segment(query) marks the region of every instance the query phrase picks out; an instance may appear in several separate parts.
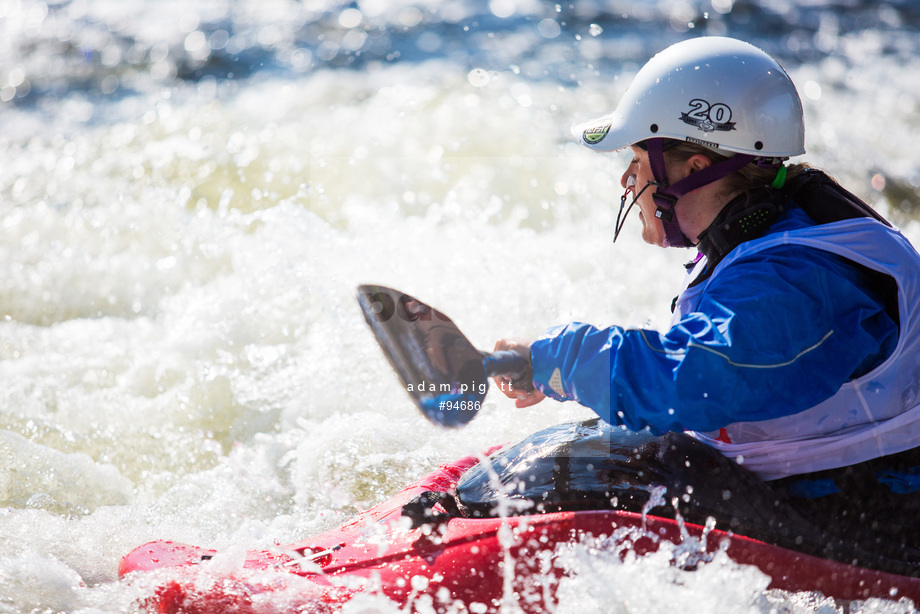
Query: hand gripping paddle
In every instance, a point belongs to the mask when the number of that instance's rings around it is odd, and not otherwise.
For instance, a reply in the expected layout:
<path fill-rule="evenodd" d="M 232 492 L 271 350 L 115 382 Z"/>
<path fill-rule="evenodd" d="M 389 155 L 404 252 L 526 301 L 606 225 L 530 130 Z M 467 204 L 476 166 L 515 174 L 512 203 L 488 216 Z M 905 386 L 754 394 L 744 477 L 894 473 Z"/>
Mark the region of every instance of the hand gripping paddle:
<path fill-rule="evenodd" d="M 447 316 L 407 294 L 380 285 L 360 285 L 357 290 L 357 298 L 366 320 L 384 353 L 418 407 L 430 421 L 440 426 L 453 428 L 463 426 L 475 417 L 488 390 L 488 377 L 502 375 L 511 377 L 515 385 L 524 389 L 532 389 L 532 370 L 528 359 L 514 351 L 490 353 L 478 351 Z"/>

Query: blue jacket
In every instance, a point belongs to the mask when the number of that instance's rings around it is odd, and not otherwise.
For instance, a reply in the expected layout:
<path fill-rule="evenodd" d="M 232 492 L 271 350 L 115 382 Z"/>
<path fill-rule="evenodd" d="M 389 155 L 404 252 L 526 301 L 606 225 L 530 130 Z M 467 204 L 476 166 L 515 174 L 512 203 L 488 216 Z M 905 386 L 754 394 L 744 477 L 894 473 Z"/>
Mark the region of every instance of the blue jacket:
<path fill-rule="evenodd" d="M 664 333 L 643 329 L 603 328 L 574 323 L 550 329 L 530 346 L 536 387 L 548 396 L 560 400 L 574 400 L 594 410 L 603 420 L 637 430 L 648 427 L 653 431 L 714 431 L 736 422 L 764 420 L 798 413 L 832 396 L 843 383 L 872 369 L 889 355 L 897 344 L 898 326 L 887 313 L 882 296 L 874 290 L 865 270 L 838 256 L 801 245 L 785 245 L 733 263 L 711 283 L 696 312 L 689 313 Z M 814 225 L 800 208 L 788 209 L 768 230 L 768 234 Z M 745 366 L 766 363 L 774 367 L 752 369 Z"/>

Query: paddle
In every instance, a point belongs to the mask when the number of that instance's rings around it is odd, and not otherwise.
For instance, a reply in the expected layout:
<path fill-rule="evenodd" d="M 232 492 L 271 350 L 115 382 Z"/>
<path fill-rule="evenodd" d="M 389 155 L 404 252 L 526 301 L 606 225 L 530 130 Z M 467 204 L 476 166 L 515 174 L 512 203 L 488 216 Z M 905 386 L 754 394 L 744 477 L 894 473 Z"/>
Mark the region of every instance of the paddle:
<path fill-rule="evenodd" d="M 475 417 L 488 390 L 488 376 L 506 375 L 512 378 L 516 387 L 532 389 L 530 364 L 526 358 L 514 351 L 490 353 L 478 351 L 447 316 L 407 294 L 384 286 L 367 284 L 357 287 L 357 299 L 367 322 L 386 356 L 406 389 L 422 412 L 431 422 L 444 427 L 461 427 Z"/>

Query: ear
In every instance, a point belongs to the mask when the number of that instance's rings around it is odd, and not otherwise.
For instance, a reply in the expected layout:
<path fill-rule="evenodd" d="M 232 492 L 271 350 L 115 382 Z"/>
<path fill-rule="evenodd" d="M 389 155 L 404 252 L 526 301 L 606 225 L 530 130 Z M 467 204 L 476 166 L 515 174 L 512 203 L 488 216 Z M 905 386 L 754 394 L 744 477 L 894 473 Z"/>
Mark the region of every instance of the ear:
<path fill-rule="evenodd" d="M 690 173 L 699 171 L 712 165 L 713 163 L 710 158 L 703 154 L 695 154 L 686 161 L 687 168 Z"/>
<path fill-rule="evenodd" d="M 672 183 L 685 178 L 691 174 L 699 171 L 712 165 L 713 161 L 704 154 L 699 153 L 691 156 L 682 162 L 671 168 L 670 171 L 677 175 L 672 181 Z"/>

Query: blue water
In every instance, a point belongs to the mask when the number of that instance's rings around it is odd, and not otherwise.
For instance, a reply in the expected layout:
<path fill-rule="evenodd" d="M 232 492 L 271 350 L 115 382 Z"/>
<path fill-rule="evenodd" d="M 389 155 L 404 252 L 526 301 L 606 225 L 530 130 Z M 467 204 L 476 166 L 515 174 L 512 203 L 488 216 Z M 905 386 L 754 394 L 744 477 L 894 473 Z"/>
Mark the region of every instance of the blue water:
<path fill-rule="evenodd" d="M 801 90 L 806 112 L 806 156 L 891 217 L 919 245 L 915 208 L 920 201 L 920 7 L 914 2 L 626 2 L 365 2 L 198 0 L 48 2 L 0 0 L 0 401 L 0 602 L 3 611 L 124 612 L 153 589 L 155 579 L 117 580 L 118 558 L 147 539 L 168 538 L 222 549 L 292 542 L 342 522 L 434 466 L 564 420 L 591 416 L 578 406 L 549 404 L 519 411 L 493 390 L 470 426 L 446 433 L 421 418 L 371 338 L 354 300 L 354 287 L 370 281 L 403 289 L 449 314 L 480 348 L 504 336 L 531 336 L 566 320 L 663 327 L 689 253 L 644 246 L 630 222 L 615 246 L 611 243 L 623 158 L 585 153 L 571 138 L 569 125 L 608 112 L 645 58 L 675 41 L 705 33 L 740 36 L 777 55 Z M 578 547 L 561 558 L 578 573 L 565 587 L 558 611 L 713 611 L 713 594 L 721 611 L 836 612 L 842 605 L 815 595 L 765 592 L 766 576 L 725 560 L 691 575 L 659 559 L 626 562 Z M 862 612 L 913 612 L 911 604 L 876 600 L 851 607 Z"/>
<path fill-rule="evenodd" d="M 2 55 L 8 73 L 23 69 L 26 79 L 14 79 L 15 101 L 32 105 L 45 96 L 59 97 L 80 89 L 107 96 L 143 91 L 152 79 L 162 84 L 213 79 L 236 81 L 267 71 L 296 77 L 322 69 L 376 70 L 381 65 L 447 59 L 459 69 L 516 70 L 529 79 L 548 79 L 568 85 L 582 84 L 599 74 L 617 73 L 623 64 L 641 63 L 654 52 L 689 35 L 730 35 L 751 41 L 787 63 L 812 62 L 829 56 L 846 55 L 849 40 L 872 31 L 884 37 L 876 53 L 906 61 L 916 56 L 920 8 L 909 0 L 880 3 L 863 1 L 735 2 L 731 0 L 672 2 L 630 2 L 626 1 L 563 3 L 505 0 L 435 3 L 413 2 L 257 2 L 195 0 L 188 2 L 8 2 L 2 10 L 8 40 Z"/>

